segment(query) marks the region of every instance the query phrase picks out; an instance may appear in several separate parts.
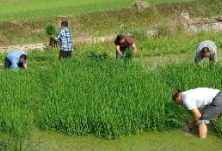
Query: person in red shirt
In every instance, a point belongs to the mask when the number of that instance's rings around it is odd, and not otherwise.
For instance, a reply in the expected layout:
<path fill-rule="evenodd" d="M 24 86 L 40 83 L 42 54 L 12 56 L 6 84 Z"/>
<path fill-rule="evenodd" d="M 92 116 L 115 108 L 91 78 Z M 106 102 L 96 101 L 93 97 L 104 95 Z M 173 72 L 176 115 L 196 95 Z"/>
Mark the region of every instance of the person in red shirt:
<path fill-rule="evenodd" d="M 118 35 L 114 42 L 116 46 L 116 60 L 119 60 L 123 58 L 124 56 L 124 54 L 126 50 L 130 50 L 134 53 L 138 52 L 137 51 L 137 48 L 134 42 L 129 35 L 125 35 L 119 34 L 121 35 Z"/>

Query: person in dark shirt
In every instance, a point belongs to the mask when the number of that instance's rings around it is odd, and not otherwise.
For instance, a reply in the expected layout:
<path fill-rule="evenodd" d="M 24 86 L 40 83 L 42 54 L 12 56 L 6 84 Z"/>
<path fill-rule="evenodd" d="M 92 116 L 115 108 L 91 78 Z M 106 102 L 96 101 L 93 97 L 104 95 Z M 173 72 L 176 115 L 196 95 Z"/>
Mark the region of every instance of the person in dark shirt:
<path fill-rule="evenodd" d="M 130 50 L 135 54 L 137 52 L 137 48 L 134 42 L 129 35 L 124 35 L 120 34 L 122 35 L 118 35 L 114 42 L 114 43 L 116 46 L 116 60 L 121 60 L 124 56 L 124 54 L 126 50 Z"/>

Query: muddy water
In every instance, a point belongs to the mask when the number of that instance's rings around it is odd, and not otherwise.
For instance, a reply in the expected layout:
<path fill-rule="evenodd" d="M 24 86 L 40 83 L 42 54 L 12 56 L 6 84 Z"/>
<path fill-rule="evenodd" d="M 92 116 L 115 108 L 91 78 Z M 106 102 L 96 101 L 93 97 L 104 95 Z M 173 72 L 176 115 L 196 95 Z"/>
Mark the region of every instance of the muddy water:
<path fill-rule="evenodd" d="M 144 133 L 137 135 L 127 136 L 129 137 L 123 136 L 116 140 L 107 140 L 99 138 L 92 136 L 68 136 L 61 133 L 49 131 L 42 131 L 38 129 L 35 131 L 31 141 L 32 146 L 38 144 L 35 149 L 42 151 L 183 151 L 187 151 L 191 150 L 198 151 L 210 151 L 212 150 L 217 151 L 221 150 L 222 146 L 222 138 L 220 138 L 216 135 L 215 131 L 211 126 L 207 139 L 202 140 L 192 134 L 183 131 L 179 129 L 172 131 L 160 133 L 154 132 Z"/>

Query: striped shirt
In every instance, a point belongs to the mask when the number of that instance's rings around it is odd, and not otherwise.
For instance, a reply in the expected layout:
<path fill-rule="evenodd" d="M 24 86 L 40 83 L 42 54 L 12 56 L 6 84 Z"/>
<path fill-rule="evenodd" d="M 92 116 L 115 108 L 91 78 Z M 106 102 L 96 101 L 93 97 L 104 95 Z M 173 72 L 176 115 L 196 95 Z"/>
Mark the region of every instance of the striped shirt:
<path fill-rule="evenodd" d="M 60 50 L 63 51 L 71 51 L 73 50 L 73 46 L 72 41 L 71 33 L 68 28 L 64 28 L 61 30 L 60 31 L 57 37 L 55 37 L 56 42 L 57 41 L 60 40 Z"/>
<path fill-rule="evenodd" d="M 210 52 L 210 60 L 217 62 L 218 60 L 217 51 L 217 47 L 213 41 L 207 40 L 205 41 L 204 41 L 198 44 L 196 48 L 196 63 L 200 63 L 202 61 L 203 57 L 202 53 L 202 49 L 205 47 L 209 48 Z"/>

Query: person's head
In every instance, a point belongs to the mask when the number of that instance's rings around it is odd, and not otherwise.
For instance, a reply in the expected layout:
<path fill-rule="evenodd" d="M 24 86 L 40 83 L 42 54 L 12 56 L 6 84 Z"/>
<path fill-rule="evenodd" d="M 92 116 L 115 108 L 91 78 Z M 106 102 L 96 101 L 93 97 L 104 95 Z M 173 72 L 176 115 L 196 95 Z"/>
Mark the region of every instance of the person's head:
<path fill-rule="evenodd" d="M 178 90 L 174 92 L 173 91 L 172 98 L 176 104 L 178 104 L 182 105 L 183 104 L 182 95 L 182 91 L 180 90 Z"/>
<path fill-rule="evenodd" d="M 208 57 L 206 58 L 210 57 L 210 51 L 208 47 L 204 47 L 202 50 L 202 53 L 203 57 Z"/>
<path fill-rule="evenodd" d="M 68 27 L 68 22 L 66 21 L 62 21 L 61 26 L 62 29 Z"/>
<path fill-rule="evenodd" d="M 20 62 L 24 64 L 25 63 L 27 59 L 27 55 L 23 54 L 20 56 Z"/>
<path fill-rule="evenodd" d="M 116 39 L 117 39 L 117 42 L 121 44 L 125 42 L 125 38 L 124 35 L 120 34 L 121 35 L 118 35 Z"/>

